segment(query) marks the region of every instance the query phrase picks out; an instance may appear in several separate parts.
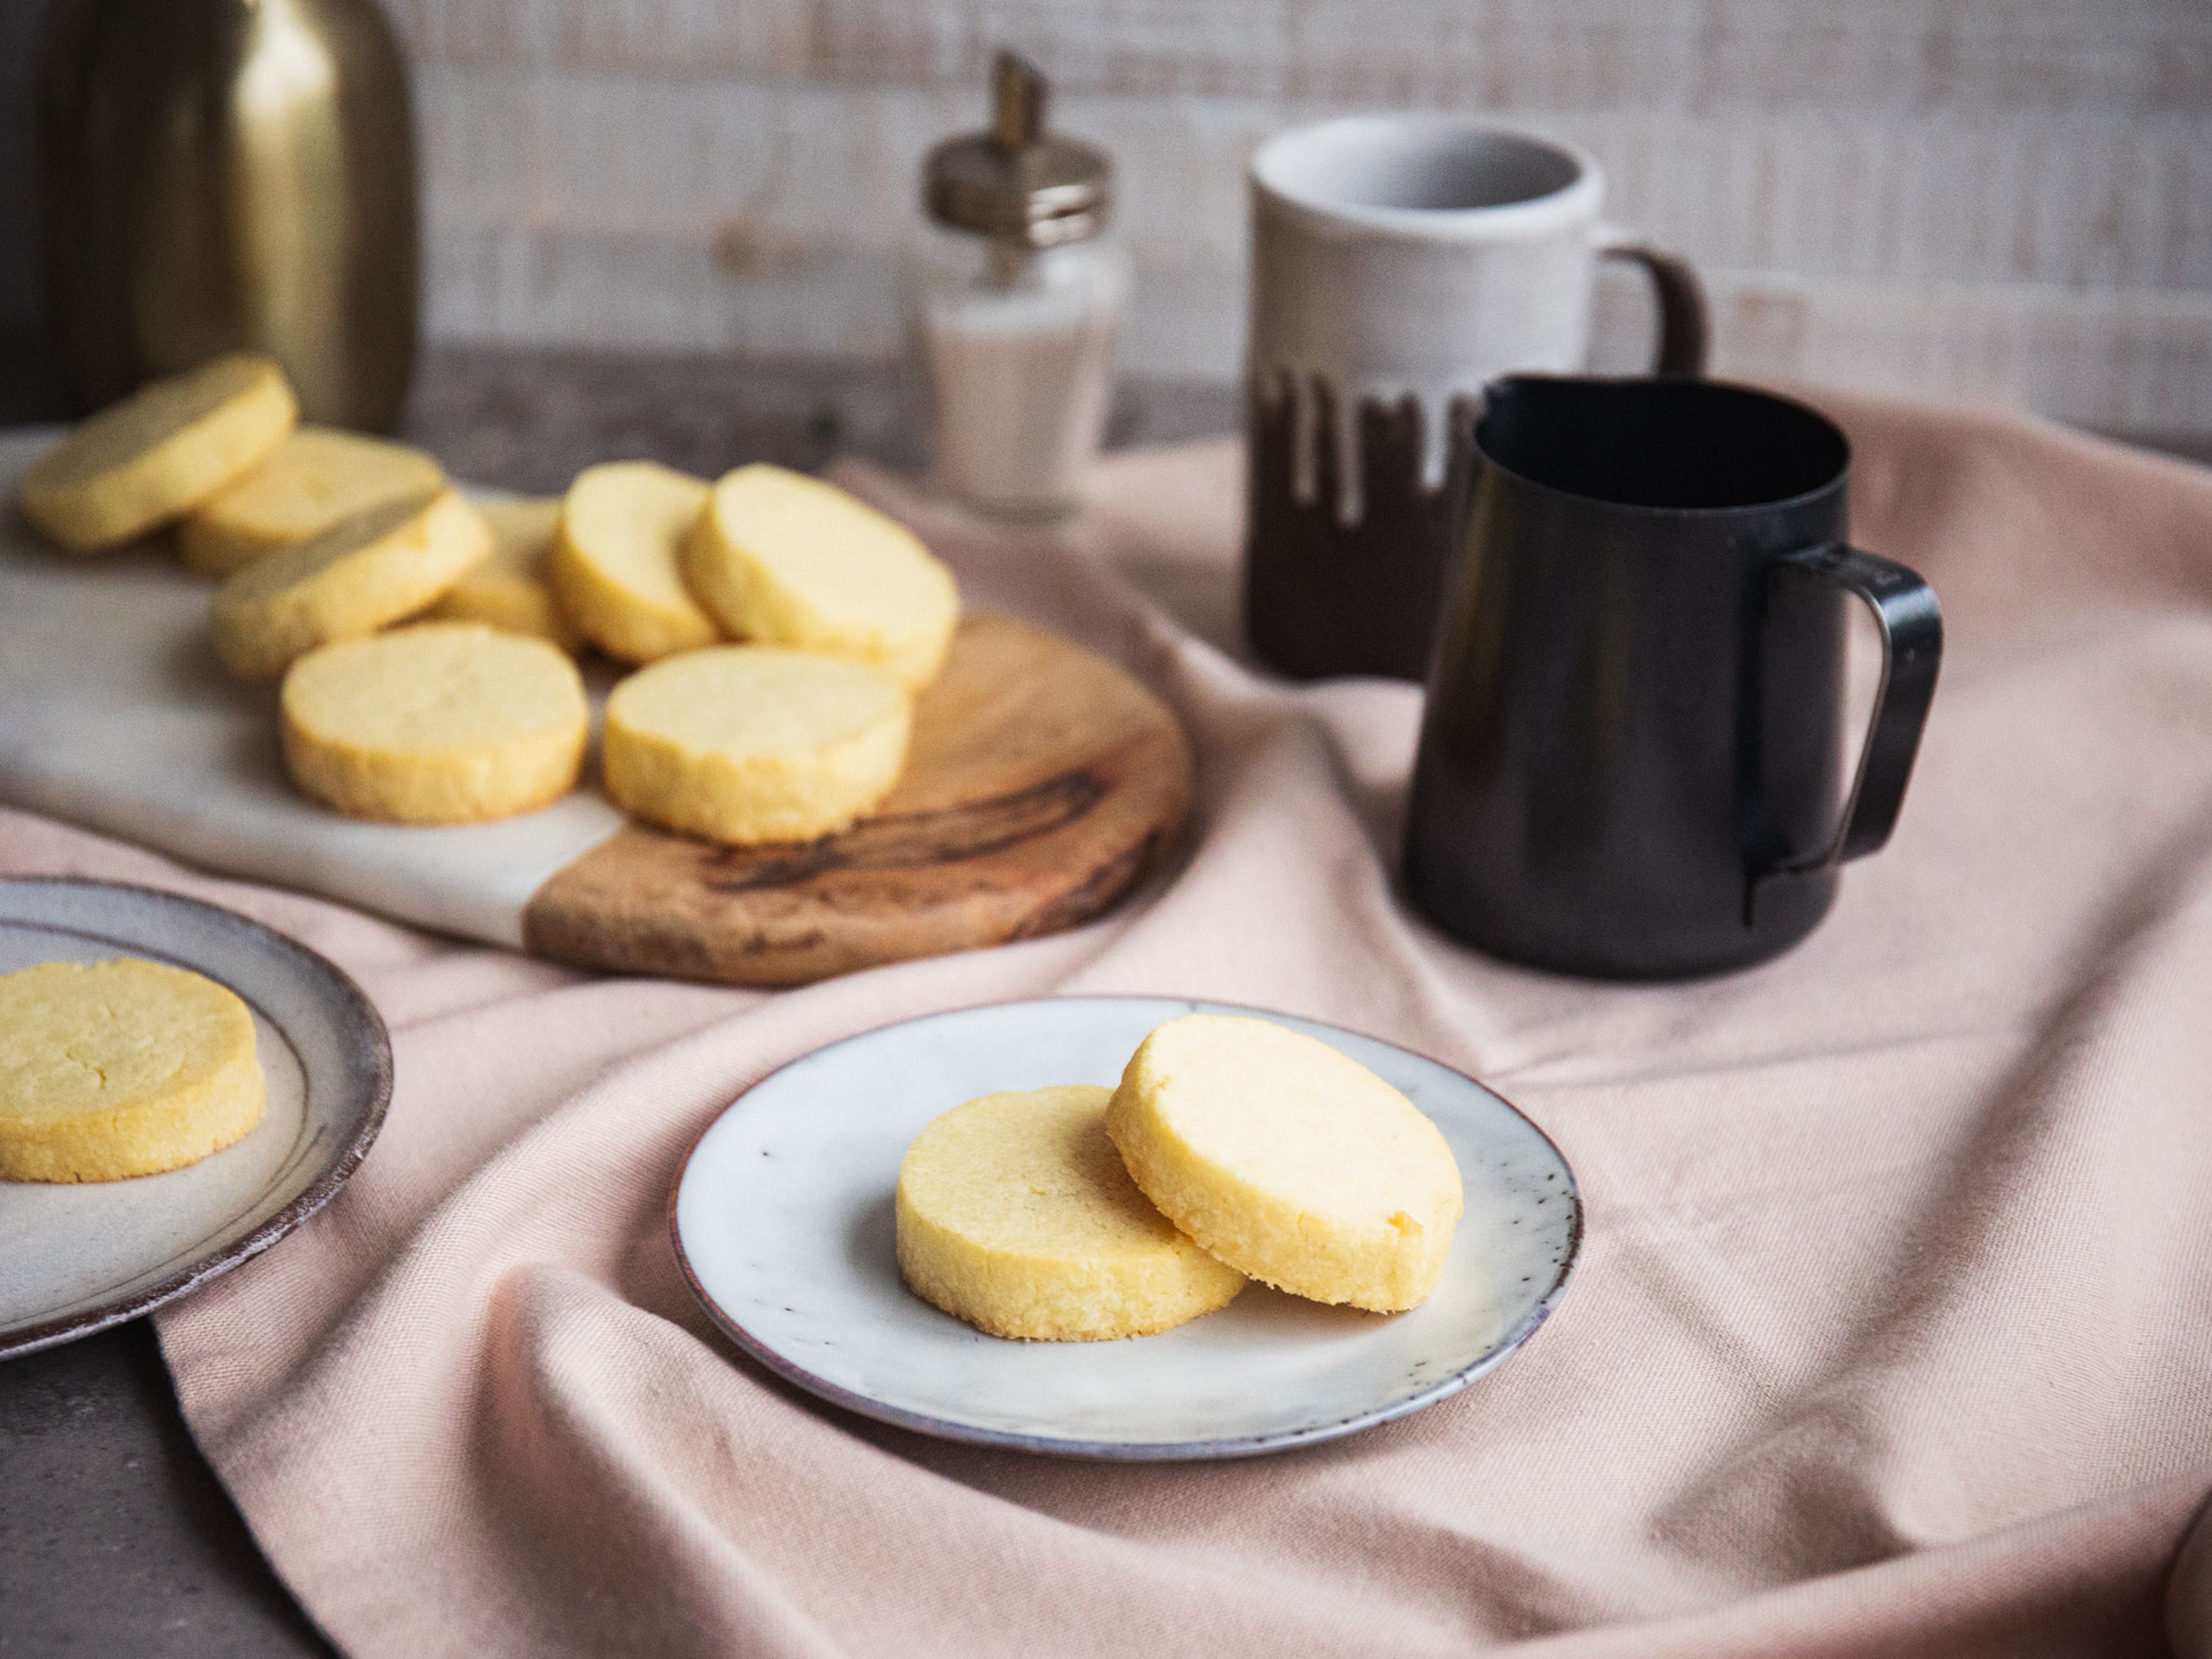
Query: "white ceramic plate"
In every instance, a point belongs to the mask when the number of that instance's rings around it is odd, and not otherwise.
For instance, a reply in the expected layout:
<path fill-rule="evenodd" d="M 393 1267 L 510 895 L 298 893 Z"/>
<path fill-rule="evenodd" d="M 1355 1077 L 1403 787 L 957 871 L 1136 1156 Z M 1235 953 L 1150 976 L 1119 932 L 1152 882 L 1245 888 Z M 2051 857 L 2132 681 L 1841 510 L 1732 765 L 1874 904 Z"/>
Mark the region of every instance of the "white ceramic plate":
<path fill-rule="evenodd" d="M 120 1182 L 66 1185 L 0 1182 L 0 1359 L 46 1347 L 140 1315 L 196 1288 L 270 1245 L 323 1205 L 360 1162 L 380 1127 L 391 1091 L 391 1054 L 382 1022 L 354 983 L 321 956 L 232 913 L 170 893 L 88 880 L 0 880 L 0 973 L 48 961 L 143 957 L 195 969 L 229 987 L 252 1007 L 269 1094 L 261 1122 L 239 1143 L 181 1170 Z"/>
<path fill-rule="evenodd" d="M 1504 1100 L 1458 1072 L 1387 1043 L 1286 1015 L 1263 1016 L 1335 1046 L 1396 1086 L 1437 1123 L 1452 1146 L 1466 1186 L 1466 1208 L 1440 1287 L 1419 1310 L 1391 1317 L 1317 1305 L 1255 1285 L 1224 1310 L 1158 1335 L 1103 1343 L 1020 1343 L 985 1336 L 908 1292 L 894 1261 L 893 1195 L 899 1164 L 913 1135 L 941 1111 L 990 1091 L 1078 1082 L 1112 1086 L 1139 1040 L 1159 1023 L 1188 1012 L 1259 1012 L 1180 999 L 1061 998 L 993 1006 L 915 1019 L 836 1043 L 781 1068 L 744 1095 L 707 1130 L 688 1159 L 672 1198 L 672 1231 L 686 1277 L 715 1323 L 769 1369 L 826 1400 L 869 1417 L 946 1438 L 1097 1459 L 1156 1460 L 1241 1457 L 1329 1439 L 1401 1416 L 1457 1391 L 1524 1344 L 1561 1296 L 1580 1239 L 1581 1207 L 1571 1173 L 1553 1143 Z"/>

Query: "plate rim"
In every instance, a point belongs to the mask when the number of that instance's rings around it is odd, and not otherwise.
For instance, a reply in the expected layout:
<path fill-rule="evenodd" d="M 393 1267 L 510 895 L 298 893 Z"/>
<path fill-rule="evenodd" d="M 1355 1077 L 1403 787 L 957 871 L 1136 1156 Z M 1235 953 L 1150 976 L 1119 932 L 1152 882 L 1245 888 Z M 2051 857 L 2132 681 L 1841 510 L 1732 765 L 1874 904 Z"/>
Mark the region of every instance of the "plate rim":
<path fill-rule="evenodd" d="M 787 1060 L 748 1085 L 714 1114 L 692 1139 L 672 1182 L 666 1205 L 670 1241 L 680 1275 L 711 1323 L 752 1359 L 787 1382 L 828 1403 L 866 1419 L 943 1440 L 1082 1461 L 1134 1463 L 1230 1461 L 1325 1443 L 1413 1413 L 1457 1393 L 1520 1352 L 1541 1328 L 1563 1297 L 1579 1260 L 1586 1227 L 1584 1204 L 1572 1166 L 1551 1135 L 1504 1095 L 1471 1074 L 1406 1045 L 1329 1021 L 1218 999 L 1147 993 L 1084 993 L 1069 995 L 1001 999 L 904 1017 L 833 1040 Z M 831 1382 L 776 1352 L 724 1310 L 707 1291 L 688 1257 L 678 1218 L 678 1200 L 700 1146 L 711 1132 L 757 1091 L 793 1067 L 839 1048 L 923 1021 L 957 1014 L 1034 1005 L 1115 1001 L 1180 1002 L 1259 1018 L 1292 1019 L 1397 1048 L 1464 1080 L 1504 1106 L 1542 1141 L 1559 1164 L 1572 1206 L 1567 1246 L 1552 1284 L 1489 1353 L 1407 1397 L 1334 1421 L 1255 1435 L 1183 1442 L 1139 1443 L 1042 1436 L 969 1425 L 889 1404 Z"/>
<path fill-rule="evenodd" d="M 356 1127 L 307 1188 L 247 1233 L 212 1255 L 201 1255 L 155 1284 L 128 1295 L 114 1297 L 83 1311 L 18 1328 L 0 1339 L 0 1363 L 79 1339 L 143 1316 L 201 1287 L 265 1250 L 322 1208 L 360 1166 L 380 1133 L 387 1113 L 393 1085 L 393 1062 L 388 1029 L 374 1006 L 350 975 L 318 951 L 260 922 L 209 901 L 142 884 L 87 877 L 0 876 L 0 893 L 18 886 L 112 890 L 201 914 L 219 928 L 252 936 L 260 945 L 293 958 L 333 992 L 349 1037 L 358 1040 L 369 1062 L 368 1107 Z"/>

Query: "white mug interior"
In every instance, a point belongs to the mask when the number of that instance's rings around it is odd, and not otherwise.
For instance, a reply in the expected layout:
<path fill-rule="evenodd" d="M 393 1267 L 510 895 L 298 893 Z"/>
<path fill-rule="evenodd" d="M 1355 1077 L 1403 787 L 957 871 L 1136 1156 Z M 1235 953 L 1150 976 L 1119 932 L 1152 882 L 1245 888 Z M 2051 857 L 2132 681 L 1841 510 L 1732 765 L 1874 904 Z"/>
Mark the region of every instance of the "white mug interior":
<path fill-rule="evenodd" d="M 1357 228 L 1449 240 L 1543 233 L 1578 219 L 1595 219 L 1604 188 L 1595 161 L 1577 148 L 1547 137 L 1446 115 L 1351 116 L 1291 130 L 1266 142 L 1255 155 L 1250 173 L 1260 190 L 1288 205 Z"/>

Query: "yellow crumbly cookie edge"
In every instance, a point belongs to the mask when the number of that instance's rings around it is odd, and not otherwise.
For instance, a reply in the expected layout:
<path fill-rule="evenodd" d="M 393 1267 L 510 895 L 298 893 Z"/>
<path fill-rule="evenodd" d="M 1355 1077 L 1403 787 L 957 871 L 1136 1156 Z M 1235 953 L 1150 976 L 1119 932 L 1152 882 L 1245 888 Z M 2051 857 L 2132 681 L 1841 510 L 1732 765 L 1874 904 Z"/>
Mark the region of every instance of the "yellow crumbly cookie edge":
<path fill-rule="evenodd" d="M 484 501 L 477 505 L 493 536 L 493 551 L 484 562 L 465 574 L 426 615 L 432 618 L 479 622 L 509 633 L 546 640 L 573 656 L 583 651 L 586 640 L 559 604 L 548 568 L 561 506 L 559 498 L 516 498 Z"/>
<path fill-rule="evenodd" d="M 27 519 L 52 540 L 74 552 L 90 552 L 121 545 L 187 513 L 258 464 L 278 446 L 297 422 L 297 403 L 276 362 L 257 354 L 233 352 L 185 374 L 150 384 L 82 423 L 34 460 L 17 484 L 17 502 Z"/>
<path fill-rule="evenodd" d="M 223 579 L 250 562 L 323 532 L 352 514 L 392 501 L 428 495 L 447 483 L 443 469 L 431 455 L 402 444 L 337 428 L 302 425 L 289 434 L 271 453 L 190 513 L 177 527 L 177 550 L 181 564 L 192 574 L 212 580 Z"/>
<path fill-rule="evenodd" d="M 607 793 L 624 811 L 665 828 L 728 844 L 744 845 L 805 841 L 843 830 L 882 802 L 902 770 L 911 736 L 912 704 L 902 688 L 884 677 L 875 676 L 890 692 L 882 716 L 832 741 L 804 750 L 735 754 L 687 740 L 635 712 L 647 675 L 689 674 L 699 659 L 731 651 L 806 658 L 774 647 L 731 646 L 680 654 L 635 673 L 616 687 L 605 707 L 601 761 Z M 873 674 L 874 671 L 836 659 L 816 659 L 855 673 Z"/>
<path fill-rule="evenodd" d="M 918 690 L 934 679 L 943 665 L 959 615 L 958 589 L 951 574 L 907 527 L 830 483 L 766 463 L 736 469 L 717 482 L 696 532 L 684 550 L 684 574 L 693 592 L 729 633 L 740 639 L 855 658 Z M 895 582 L 909 591 L 892 619 L 876 606 L 841 606 L 814 569 L 814 580 L 802 578 L 839 539 L 861 548 L 882 582 Z"/>
<path fill-rule="evenodd" d="M 366 635 L 424 611 L 489 552 L 490 537 L 481 519 L 458 492 L 447 488 L 423 502 L 392 502 L 352 515 L 324 534 L 245 566 L 217 589 L 210 604 L 210 628 L 216 652 L 229 672 L 243 679 L 274 679 L 295 659 L 321 645 Z"/>
<path fill-rule="evenodd" d="M 379 635 L 325 646 L 292 664 L 280 697 L 282 742 L 288 770 L 302 794 L 351 817 L 414 825 L 447 825 L 489 822 L 540 809 L 574 789 L 588 738 L 588 708 L 577 670 L 568 656 L 546 641 L 520 637 L 471 623 L 428 623 Z M 521 711 L 524 729 L 494 739 L 469 740 L 429 729 L 404 744 L 362 731 L 363 699 L 388 703 L 428 688 L 440 657 L 457 659 L 465 653 L 469 673 L 445 675 L 450 697 L 503 696 Z M 490 682 L 507 681 L 495 694 Z"/>
<path fill-rule="evenodd" d="M 562 611 L 590 641 L 621 661 L 641 665 L 716 642 L 721 636 L 714 621 L 684 586 L 678 556 L 708 489 L 704 481 L 647 462 L 617 462 L 587 468 L 577 477 L 564 501 L 549 564 L 551 584 Z M 620 492 L 636 491 L 666 517 L 690 494 L 684 485 L 697 491 L 679 529 L 669 529 L 654 556 L 656 576 L 664 558 L 665 580 L 653 583 L 653 592 L 628 579 L 617 563 L 602 556 L 595 544 L 603 526 L 602 512 L 618 521 L 625 515 Z"/>
<path fill-rule="evenodd" d="M 1176 1231 L 1134 1188 L 1103 1129 L 1109 1091 L 1085 1085 L 983 1096 L 939 1117 L 916 1138 L 902 1162 L 895 1200 L 896 1256 L 906 1284 L 929 1304 L 996 1337 L 1026 1340 L 1095 1341 L 1156 1334 L 1226 1305 L 1248 1282 Z"/>
<path fill-rule="evenodd" d="M 1308 1299 L 1385 1312 L 1405 1310 L 1427 1299 L 1441 1277 L 1463 1201 L 1458 1170 L 1443 1135 L 1402 1095 L 1328 1045 L 1261 1020 L 1201 1013 L 1172 1020 L 1149 1035 L 1130 1060 L 1107 1112 L 1107 1129 L 1135 1184 L 1172 1220 L 1213 1255 L 1248 1275 Z M 1295 1157 L 1302 1148 L 1287 1100 L 1264 1097 L 1277 1078 L 1285 1095 L 1334 1090 L 1364 1102 L 1365 1143 L 1333 1148 L 1298 1182 L 1273 1181 L 1233 1154 L 1241 1133 L 1274 1153 Z M 1380 1178 L 1395 1183 L 1395 1197 L 1360 1210 L 1334 1204 L 1332 1186 L 1377 1174 L 1352 1167 L 1361 1158 L 1388 1158 Z M 1225 1040 L 1237 1043 L 1233 1091 L 1193 1080 L 1189 1043 Z M 1206 1118 L 1218 1110 L 1243 1117 L 1224 1134 Z"/>
<path fill-rule="evenodd" d="M 266 1095 L 251 1012 L 235 993 L 201 975 L 163 964 L 128 958 L 97 963 L 51 963 L 0 976 L 0 1180 L 53 1183 L 116 1181 L 182 1168 L 241 1139 L 260 1119 Z"/>

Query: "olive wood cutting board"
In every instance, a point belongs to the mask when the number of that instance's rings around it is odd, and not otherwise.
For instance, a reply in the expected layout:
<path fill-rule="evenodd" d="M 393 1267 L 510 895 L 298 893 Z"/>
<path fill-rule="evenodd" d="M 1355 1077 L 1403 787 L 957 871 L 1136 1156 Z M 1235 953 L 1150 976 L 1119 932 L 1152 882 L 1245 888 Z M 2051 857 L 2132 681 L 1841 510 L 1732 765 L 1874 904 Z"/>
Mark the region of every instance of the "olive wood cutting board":
<path fill-rule="evenodd" d="M 797 984 L 859 968 L 1050 933 L 1098 915 L 1142 878 L 1173 840 L 1190 801 L 1190 754 L 1173 714 L 1119 667 L 1054 634 L 1001 616 L 973 615 L 962 623 L 943 676 L 920 698 L 906 775 L 878 812 L 842 834 L 805 844 L 727 849 L 633 825 L 597 791 L 592 761 L 582 788 L 546 810 L 488 825 L 428 830 L 349 821 L 302 800 L 288 785 L 279 752 L 274 689 L 228 679 L 206 642 L 208 589 L 152 547 L 86 560 L 55 554 L 9 514 L 0 517 L 0 801 L 121 836 L 215 869 L 318 893 L 416 924 L 580 965 L 766 986 Z M 0 438 L 0 493 L 49 435 Z"/>
<path fill-rule="evenodd" d="M 845 832 L 800 845 L 726 848 L 633 824 L 555 873 L 530 899 L 522 915 L 526 947 L 550 959 L 755 985 L 799 984 L 850 969 L 1051 933 L 1088 919 L 1113 903 L 1158 862 L 1188 810 L 1189 753 L 1176 720 L 1158 700 L 1114 665 L 1050 633 L 1005 617 L 980 614 L 963 621 L 942 676 L 919 698 L 908 768 L 879 811 Z"/>

